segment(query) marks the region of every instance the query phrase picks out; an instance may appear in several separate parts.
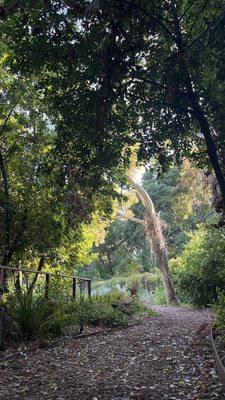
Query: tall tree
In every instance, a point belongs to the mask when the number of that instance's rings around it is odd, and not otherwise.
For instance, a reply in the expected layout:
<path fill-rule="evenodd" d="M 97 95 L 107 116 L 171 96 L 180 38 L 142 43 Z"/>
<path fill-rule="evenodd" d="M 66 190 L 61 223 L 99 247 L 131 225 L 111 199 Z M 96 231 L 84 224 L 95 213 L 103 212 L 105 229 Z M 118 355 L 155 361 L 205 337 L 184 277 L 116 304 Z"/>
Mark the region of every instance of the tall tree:
<path fill-rule="evenodd" d="M 163 231 L 163 223 L 156 211 L 153 203 L 147 192 L 144 189 L 144 188 L 137 183 L 128 175 L 125 175 L 128 181 L 134 189 L 142 204 L 144 208 L 144 219 L 137 218 L 132 215 L 124 213 L 120 213 L 119 217 L 123 219 L 128 219 L 143 226 L 144 226 L 147 240 L 149 243 L 149 250 L 153 251 L 155 262 L 161 272 L 165 291 L 167 298 L 169 304 L 176 304 L 177 300 L 171 276 L 169 271 L 168 260 L 168 254 L 166 242 Z"/>

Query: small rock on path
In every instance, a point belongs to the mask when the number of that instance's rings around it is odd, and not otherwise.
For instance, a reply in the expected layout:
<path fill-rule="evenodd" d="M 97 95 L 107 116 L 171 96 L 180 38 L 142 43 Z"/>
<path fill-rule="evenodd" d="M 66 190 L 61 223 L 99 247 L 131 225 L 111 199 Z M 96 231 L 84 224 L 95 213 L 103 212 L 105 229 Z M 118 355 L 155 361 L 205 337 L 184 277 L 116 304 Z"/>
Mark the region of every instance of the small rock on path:
<path fill-rule="evenodd" d="M 142 321 L 141 325 L 121 330 L 105 335 L 97 335 L 80 340 L 70 339 L 62 340 L 58 346 L 50 349 L 39 349 L 22 358 L 0 365 L 0 400 L 39 400 L 43 399 L 52 400 L 127 400 L 131 399 L 140 400 L 151 399 L 190 400 L 225 399 L 222 386 L 220 384 L 214 368 L 214 362 L 207 327 L 213 317 L 209 311 L 199 311 L 175 307 L 153 307 L 157 313 L 157 317 L 145 317 Z"/>

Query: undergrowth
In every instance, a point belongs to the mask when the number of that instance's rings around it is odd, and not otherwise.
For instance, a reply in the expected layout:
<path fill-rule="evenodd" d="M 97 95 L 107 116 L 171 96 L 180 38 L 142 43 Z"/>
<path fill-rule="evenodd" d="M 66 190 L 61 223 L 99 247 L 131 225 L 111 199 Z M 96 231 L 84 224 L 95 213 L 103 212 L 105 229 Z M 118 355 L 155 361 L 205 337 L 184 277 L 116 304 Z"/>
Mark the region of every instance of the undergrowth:
<path fill-rule="evenodd" d="M 128 325 L 128 316 L 134 314 L 149 315 L 153 315 L 152 311 L 141 302 L 136 296 L 132 298 L 118 291 L 114 290 L 107 294 L 97 295 L 90 298 L 82 295 L 79 299 L 74 300 L 70 299 L 60 299 L 57 297 L 50 300 L 41 298 L 37 295 L 33 295 L 24 293 L 18 293 L 8 296 L 6 302 L 8 310 L 8 337 L 13 340 L 34 339 L 38 338 L 49 339 L 63 335 L 68 327 L 77 327 L 77 334 L 80 326 L 90 325 L 107 327 L 124 326 Z"/>
<path fill-rule="evenodd" d="M 162 305 L 167 304 L 165 293 L 161 279 L 161 275 L 157 269 L 151 273 L 147 272 L 143 273 L 136 273 L 128 275 L 116 276 L 110 279 L 103 281 L 99 281 L 93 282 L 93 292 L 102 294 L 116 290 L 128 295 L 137 296 L 144 302 L 146 301 L 150 304 L 158 305 Z"/>

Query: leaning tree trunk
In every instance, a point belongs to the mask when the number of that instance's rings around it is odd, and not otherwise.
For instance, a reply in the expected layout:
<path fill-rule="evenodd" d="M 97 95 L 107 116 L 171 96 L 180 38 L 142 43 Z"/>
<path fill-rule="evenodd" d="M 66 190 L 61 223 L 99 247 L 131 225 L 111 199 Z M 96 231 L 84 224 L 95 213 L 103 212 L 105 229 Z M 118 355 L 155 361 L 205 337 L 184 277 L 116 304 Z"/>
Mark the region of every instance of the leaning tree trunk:
<path fill-rule="evenodd" d="M 145 189 L 138 184 L 134 182 L 132 178 L 128 175 L 125 176 L 134 189 L 143 205 L 145 210 L 145 220 L 140 220 L 133 217 L 129 217 L 126 219 L 130 219 L 145 226 L 146 237 L 150 247 L 153 251 L 154 257 L 159 268 L 161 272 L 164 287 L 168 303 L 171 304 L 177 304 L 177 298 L 175 293 L 172 279 L 170 273 L 168 263 L 168 254 L 167 247 L 165 239 L 163 232 L 163 223 L 160 218 L 156 211 L 153 203 Z"/>
<path fill-rule="evenodd" d="M 152 226 L 149 230 L 149 224 L 146 218 L 147 226 L 145 231 L 146 233 L 146 237 L 150 247 L 153 250 L 155 261 L 161 272 L 164 288 L 168 302 L 168 303 L 172 304 L 177 303 L 177 299 L 175 293 L 173 284 L 168 264 L 168 255 L 167 248 L 164 237 L 162 237 L 162 233 L 158 229 L 154 229 Z M 159 224 L 162 222 L 160 220 Z M 162 228 L 159 229 L 162 230 Z"/>

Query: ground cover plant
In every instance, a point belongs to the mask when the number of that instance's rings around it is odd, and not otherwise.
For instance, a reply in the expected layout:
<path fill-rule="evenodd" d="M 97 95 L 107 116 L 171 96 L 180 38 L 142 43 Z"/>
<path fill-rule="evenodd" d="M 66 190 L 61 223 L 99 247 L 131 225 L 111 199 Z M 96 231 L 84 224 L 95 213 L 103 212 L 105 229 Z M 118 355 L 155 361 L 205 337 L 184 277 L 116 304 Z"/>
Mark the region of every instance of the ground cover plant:
<path fill-rule="evenodd" d="M 8 317 L 7 332 L 8 340 L 21 341 L 38 339 L 51 339 L 65 334 L 69 328 L 76 334 L 83 333 L 81 332 L 91 325 L 102 328 L 107 327 L 126 326 L 129 321 L 129 316 L 134 315 L 154 315 L 154 313 L 139 300 L 136 296 L 132 298 L 128 295 L 115 290 L 106 294 L 98 295 L 89 298 L 88 296 L 82 295 L 77 299 L 72 300 L 55 298 L 49 300 L 42 298 L 37 294 L 21 293 L 11 294 L 4 303 L 8 309 Z"/>

